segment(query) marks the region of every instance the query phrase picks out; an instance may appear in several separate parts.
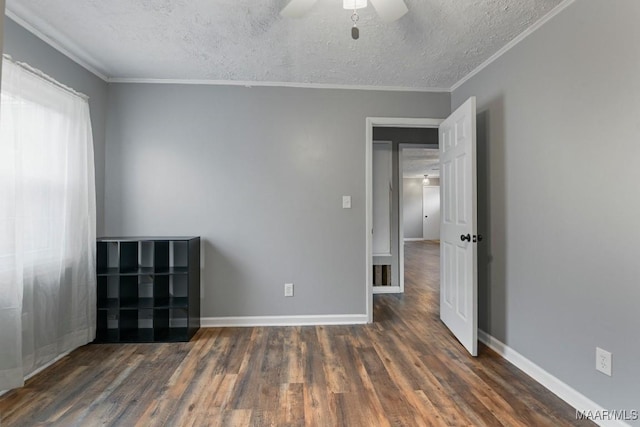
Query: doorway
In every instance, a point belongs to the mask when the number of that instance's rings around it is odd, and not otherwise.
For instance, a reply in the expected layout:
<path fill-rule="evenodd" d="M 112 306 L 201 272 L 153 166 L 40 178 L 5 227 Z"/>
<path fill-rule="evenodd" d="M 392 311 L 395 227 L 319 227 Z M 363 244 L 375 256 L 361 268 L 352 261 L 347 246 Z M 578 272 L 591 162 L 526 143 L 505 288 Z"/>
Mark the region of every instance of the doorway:
<path fill-rule="evenodd" d="M 417 233 L 422 241 L 423 227 L 423 186 L 425 180 L 432 190 L 436 190 L 436 202 L 438 202 L 439 166 L 438 130 L 434 128 L 419 128 L 407 127 L 389 128 L 373 127 L 373 187 L 372 192 L 373 214 L 372 239 L 373 275 L 373 294 L 391 293 L 396 294 L 404 294 L 404 246 L 407 233 Z M 431 222 L 436 221 L 439 230 L 439 214 L 433 214 L 426 220 Z M 430 182 L 423 179 L 428 173 L 432 175 Z M 410 222 L 405 221 L 407 217 L 411 218 Z"/>
<path fill-rule="evenodd" d="M 365 221 L 367 233 L 366 240 L 366 310 L 369 323 L 373 321 L 373 258 L 372 254 L 373 228 L 373 205 L 372 201 L 373 181 L 373 162 L 374 128 L 384 130 L 398 130 L 402 128 L 414 129 L 429 128 L 437 130 L 442 120 L 438 119 L 392 118 L 367 118 L 365 159 L 366 163 L 366 216 Z M 402 229 L 397 233 L 398 253 L 398 266 L 399 282 L 401 286 L 404 282 L 404 239 Z M 380 140 L 388 140 L 383 132 L 376 136 Z M 396 193 L 401 194 L 401 178 L 399 183 L 396 187 Z M 435 147 L 437 149 L 437 132 L 436 130 Z M 401 211 L 397 217 L 401 217 Z"/>

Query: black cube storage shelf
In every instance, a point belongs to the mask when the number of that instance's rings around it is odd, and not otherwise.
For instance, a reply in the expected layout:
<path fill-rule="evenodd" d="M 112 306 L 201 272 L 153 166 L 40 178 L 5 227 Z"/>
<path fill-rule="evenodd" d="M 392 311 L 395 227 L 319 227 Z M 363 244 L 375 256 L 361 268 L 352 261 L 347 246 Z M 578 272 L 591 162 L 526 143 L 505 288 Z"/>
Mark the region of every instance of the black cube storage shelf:
<path fill-rule="evenodd" d="M 200 327 L 200 237 L 102 237 L 97 240 L 97 325 L 96 342 L 162 342 L 189 341 Z"/>

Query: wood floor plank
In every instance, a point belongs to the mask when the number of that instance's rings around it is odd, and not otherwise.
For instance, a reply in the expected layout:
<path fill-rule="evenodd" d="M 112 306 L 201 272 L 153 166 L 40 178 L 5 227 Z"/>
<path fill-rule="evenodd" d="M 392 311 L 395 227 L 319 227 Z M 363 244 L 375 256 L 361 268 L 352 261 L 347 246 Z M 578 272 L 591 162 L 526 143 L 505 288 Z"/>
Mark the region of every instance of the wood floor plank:
<path fill-rule="evenodd" d="M 328 391 L 335 393 L 346 393 L 353 392 L 360 388 L 361 384 L 356 377 L 352 374 L 355 370 L 355 357 L 350 357 L 350 351 L 351 343 L 346 342 L 343 335 L 335 335 L 325 327 L 318 327 L 318 339 L 322 353 L 322 359 L 327 383 Z"/>
<path fill-rule="evenodd" d="M 593 426 L 592 422 L 575 419 L 575 410 L 484 345 L 480 345 L 478 358 L 471 358 L 439 319 L 439 244 L 432 242 L 408 242 L 405 246 L 405 295 L 376 295 L 374 299 L 374 323 L 369 325 L 254 328 L 202 328 L 189 343 L 88 345 L 76 350 L 28 381 L 24 387 L 0 396 L 0 422 L 1 426 L 202 426 L 269 426 L 288 427 L 311 426 L 475 426 Z"/>
<path fill-rule="evenodd" d="M 285 339 L 284 348 L 287 349 L 287 354 L 289 363 L 286 371 L 288 376 L 287 379 L 287 383 L 292 384 L 301 384 L 304 380 L 304 368 L 307 350 L 306 342 L 302 341 L 299 327 L 294 327 L 289 329 L 289 334 L 287 334 Z"/>
<path fill-rule="evenodd" d="M 300 383 L 281 384 L 281 407 L 279 411 L 278 425 L 289 427 L 304 426 L 304 386 Z"/>
<path fill-rule="evenodd" d="M 254 328 L 251 335 L 249 346 L 243 357 L 238 374 L 239 375 L 234 388 L 234 394 L 229 405 L 233 409 L 252 409 L 255 405 L 258 399 L 259 387 L 261 376 L 261 363 L 263 359 L 266 346 L 266 341 L 264 338 L 265 328 Z"/>

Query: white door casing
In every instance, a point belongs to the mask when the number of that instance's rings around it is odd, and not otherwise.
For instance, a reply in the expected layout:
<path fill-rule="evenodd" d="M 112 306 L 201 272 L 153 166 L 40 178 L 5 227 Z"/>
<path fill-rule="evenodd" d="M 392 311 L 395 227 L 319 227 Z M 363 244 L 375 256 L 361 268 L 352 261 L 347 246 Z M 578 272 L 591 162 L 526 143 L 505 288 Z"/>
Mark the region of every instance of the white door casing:
<path fill-rule="evenodd" d="M 471 97 L 446 119 L 442 123 L 439 128 L 440 167 L 441 221 L 440 234 L 441 244 L 440 275 L 440 318 L 472 356 L 477 356 L 477 212 L 476 149 L 476 98 Z"/>
<path fill-rule="evenodd" d="M 428 240 L 438 240 L 440 237 L 440 191 L 438 186 L 423 186 L 422 190 L 423 196 L 423 210 L 422 214 L 423 230 L 423 239 Z"/>

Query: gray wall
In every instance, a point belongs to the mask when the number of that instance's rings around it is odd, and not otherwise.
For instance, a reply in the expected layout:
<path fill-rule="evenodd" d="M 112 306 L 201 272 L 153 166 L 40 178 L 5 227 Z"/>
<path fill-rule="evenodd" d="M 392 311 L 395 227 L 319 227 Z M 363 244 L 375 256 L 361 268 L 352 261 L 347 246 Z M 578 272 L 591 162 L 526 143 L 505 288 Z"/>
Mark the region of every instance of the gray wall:
<path fill-rule="evenodd" d="M 640 25 L 640 3 L 635 0 L 602 1 L 584 0 L 576 2 L 454 92 L 451 99 L 454 108 L 474 94 L 478 101 L 479 232 L 488 237 L 480 246 L 480 327 L 607 409 L 640 409 L 640 317 L 638 313 L 640 266 L 637 244 L 640 239 L 640 200 L 638 194 L 640 147 Z M 596 345 L 613 353 L 613 378 L 594 370 Z"/>
<path fill-rule="evenodd" d="M 365 120 L 366 116 L 443 117 L 450 112 L 450 94 L 413 93 L 253 87 L 133 84 L 110 85 L 107 136 L 106 230 L 108 234 L 198 234 L 205 240 L 203 316 L 297 315 L 309 314 L 365 314 Z M 295 283 L 295 298 L 283 298 L 283 283 Z M 352 195 L 352 209 L 341 209 L 341 195 Z"/>
<path fill-rule="evenodd" d="M 404 238 L 423 238 L 423 184 L 421 178 L 405 178 L 403 181 L 403 216 Z"/>
<path fill-rule="evenodd" d="M 5 16 L 4 35 L 4 53 L 11 55 L 14 60 L 25 62 L 47 74 L 62 83 L 89 96 L 90 110 L 94 143 L 95 169 L 96 174 L 97 222 L 97 230 L 99 236 L 104 233 L 104 194 L 105 172 L 104 166 L 105 152 L 105 136 L 107 91 L 108 87 L 107 83 L 41 40 L 9 18 Z"/>
<path fill-rule="evenodd" d="M 4 0 L 0 0 L 0 52 L 3 52 L 3 48 L 4 28 L 4 18 L 5 6 L 5 2 Z M 1 79 L 2 71 L 2 61 L 0 61 L 0 77 Z"/>

